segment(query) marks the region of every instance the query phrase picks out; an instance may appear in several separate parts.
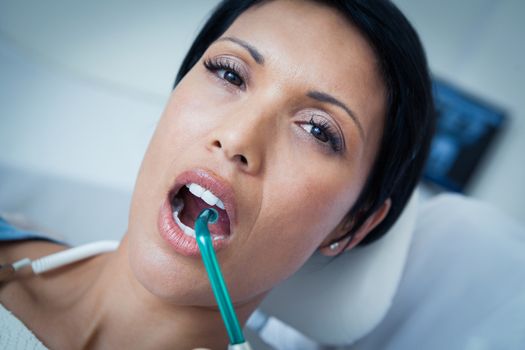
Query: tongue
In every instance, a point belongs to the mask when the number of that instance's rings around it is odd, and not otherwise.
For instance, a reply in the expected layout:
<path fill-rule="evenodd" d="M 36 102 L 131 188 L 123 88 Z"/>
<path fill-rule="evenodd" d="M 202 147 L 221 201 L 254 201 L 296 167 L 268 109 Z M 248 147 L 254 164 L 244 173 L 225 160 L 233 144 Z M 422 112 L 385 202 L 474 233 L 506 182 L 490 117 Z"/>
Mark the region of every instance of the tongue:
<path fill-rule="evenodd" d="M 190 193 L 188 189 L 185 187 L 180 190 L 178 197 L 182 198 L 184 205 L 183 209 L 179 216 L 182 222 L 187 226 L 194 228 L 196 219 L 202 210 L 212 207 L 200 198 L 199 198 Z M 226 211 L 221 209 L 216 206 L 212 206 L 219 213 L 219 218 L 215 224 L 209 225 L 210 232 L 215 235 L 222 236 L 226 236 L 230 235 L 230 223 Z"/>

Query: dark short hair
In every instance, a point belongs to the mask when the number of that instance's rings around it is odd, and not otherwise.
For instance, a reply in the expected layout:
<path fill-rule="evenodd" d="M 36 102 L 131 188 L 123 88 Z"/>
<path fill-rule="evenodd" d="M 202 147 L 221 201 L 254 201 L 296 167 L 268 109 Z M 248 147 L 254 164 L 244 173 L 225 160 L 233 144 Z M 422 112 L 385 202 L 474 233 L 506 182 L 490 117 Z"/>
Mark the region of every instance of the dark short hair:
<path fill-rule="evenodd" d="M 354 219 L 352 229 L 344 237 L 352 237 L 370 215 L 380 208 L 387 198 L 391 199 L 391 207 L 386 217 L 360 244 L 368 244 L 383 236 L 398 218 L 409 199 L 421 175 L 428 153 L 435 123 L 435 115 L 430 78 L 424 50 L 416 32 L 406 18 L 392 2 L 383 0 L 312 0 L 335 9 L 347 18 L 361 33 L 367 40 L 373 49 L 378 60 L 378 67 L 386 87 L 387 99 L 384 129 L 379 150 L 367 180 L 357 200 L 349 211 L 348 217 Z M 238 16 L 251 7 L 269 0 L 223 0 L 213 11 L 196 38 L 184 59 L 176 78 L 174 88 L 202 56 L 209 46 L 225 32 Z"/>

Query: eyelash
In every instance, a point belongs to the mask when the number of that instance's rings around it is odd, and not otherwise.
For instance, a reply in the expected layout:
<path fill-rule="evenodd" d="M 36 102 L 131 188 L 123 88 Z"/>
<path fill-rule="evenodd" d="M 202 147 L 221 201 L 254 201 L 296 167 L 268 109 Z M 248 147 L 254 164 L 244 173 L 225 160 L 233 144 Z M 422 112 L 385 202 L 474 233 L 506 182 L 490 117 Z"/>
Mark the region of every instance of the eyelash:
<path fill-rule="evenodd" d="M 241 84 L 238 85 L 233 83 L 222 76 L 219 78 L 234 86 L 241 87 L 245 84 L 245 80 L 241 71 L 237 64 L 231 60 L 223 57 L 213 58 L 213 59 L 209 58 L 204 61 L 204 65 L 206 69 L 213 73 L 215 73 L 220 70 L 224 70 L 226 72 L 230 72 L 234 74 L 240 80 Z"/>
<path fill-rule="evenodd" d="M 222 70 L 235 74 L 241 83 L 238 85 L 233 83 L 222 76 L 219 78 L 230 84 L 240 88 L 245 84 L 245 80 L 242 75 L 240 70 L 236 63 L 229 59 L 222 57 L 212 58 L 205 59 L 203 63 L 206 69 L 213 73 Z M 318 122 L 314 120 L 314 116 L 313 115 L 308 123 L 313 128 L 318 128 L 321 132 L 325 134 L 328 140 L 325 142 L 312 135 L 316 140 L 324 146 L 327 142 L 334 153 L 340 153 L 342 150 L 342 140 L 338 135 L 338 133 L 333 131 L 331 125 L 325 121 Z"/>
<path fill-rule="evenodd" d="M 327 141 L 334 153 L 340 153 L 342 150 L 342 139 L 338 136 L 337 132 L 334 132 L 332 126 L 328 122 L 324 121 L 319 122 L 315 121 L 313 115 L 308 123 L 308 124 L 318 129 L 325 134 L 328 140 Z M 319 142 L 324 144 L 327 143 L 317 138 L 316 138 Z"/>

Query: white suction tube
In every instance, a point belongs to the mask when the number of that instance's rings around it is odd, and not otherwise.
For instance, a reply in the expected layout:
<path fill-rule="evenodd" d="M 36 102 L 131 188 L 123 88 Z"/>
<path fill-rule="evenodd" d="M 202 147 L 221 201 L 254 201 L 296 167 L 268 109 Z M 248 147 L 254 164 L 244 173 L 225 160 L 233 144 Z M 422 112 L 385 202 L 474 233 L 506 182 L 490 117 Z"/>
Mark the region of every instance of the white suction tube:
<path fill-rule="evenodd" d="M 94 242 L 49 255 L 31 262 L 32 271 L 36 274 L 40 274 L 59 267 L 100 254 L 116 250 L 120 242 L 116 241 L 97 241 L 99 242 Z"/>

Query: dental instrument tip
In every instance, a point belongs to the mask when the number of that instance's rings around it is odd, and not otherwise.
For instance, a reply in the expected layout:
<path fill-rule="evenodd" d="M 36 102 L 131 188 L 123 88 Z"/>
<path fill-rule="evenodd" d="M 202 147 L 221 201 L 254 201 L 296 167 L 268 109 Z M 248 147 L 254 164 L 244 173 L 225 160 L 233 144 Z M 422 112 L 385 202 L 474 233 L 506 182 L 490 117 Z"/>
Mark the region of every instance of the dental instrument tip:
<path fill-rule="evenodd" d="M 212 208 L 208 208 L 204 210 L 199 214 L 198 218 L 201 218 L 208 222 L 212 224 L 216 222 L 217 222 L 219 216 L 218 211 Z"/>

